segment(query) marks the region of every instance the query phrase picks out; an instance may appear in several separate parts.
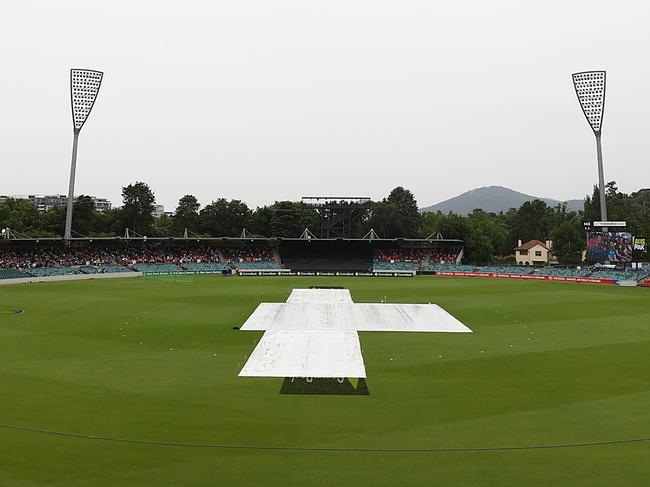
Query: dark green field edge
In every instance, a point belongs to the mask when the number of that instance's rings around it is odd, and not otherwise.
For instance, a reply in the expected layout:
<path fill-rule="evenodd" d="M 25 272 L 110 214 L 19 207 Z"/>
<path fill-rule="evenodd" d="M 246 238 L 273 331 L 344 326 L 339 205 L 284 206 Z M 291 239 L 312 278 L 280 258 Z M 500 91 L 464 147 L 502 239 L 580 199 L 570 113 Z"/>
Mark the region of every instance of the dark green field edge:
<path fill-rule="evenodd" d="M 347 447 L 304 447 L 226 444 L 192 443 L 133 439 L 93 435 L 87 434 L 57 431 L 4 424 L 0 424 L 0 428 L 10 430 L 44 434 L 64 437 L 143 445 L 215 449 L 247 450 L 286 451 L 296 451 L 364 453 L 384 453 L 389 452 L 402 453 L 483 452 L 530 450 L 577 448 L 630 444 L 635 443 L 650 442 L 650 437 L 570 443 L 556 444 L 483 447 L 423 448 L 369 448 Z"/>

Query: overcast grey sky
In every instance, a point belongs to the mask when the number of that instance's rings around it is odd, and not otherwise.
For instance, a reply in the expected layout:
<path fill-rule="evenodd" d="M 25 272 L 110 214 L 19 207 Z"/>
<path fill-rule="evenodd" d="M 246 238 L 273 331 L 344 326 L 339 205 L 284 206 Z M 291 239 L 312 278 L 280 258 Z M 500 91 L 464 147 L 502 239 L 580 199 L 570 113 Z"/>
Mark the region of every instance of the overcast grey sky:
<path fill-rule="evenodd" d="M 105 70 L 100 96 L 80 138 L 76 193 L 106 196 L 119 205 L 121 186 L 139 179 L 148 182 L 165 208 L 172 209 L 183 194 L 195 194 L 203 205 L 219 197 L 242 199 L 253 206 L 309 195 L 384 196 L 397 184 L 411 189 L 422 207 L 479 186 L 502 185 L 528 193 L 562 199 L 584 196 L 597 181 L 594 138 L 578 106 L 569 75 L 576 70 L 606 69 L 608 73 L 603 142 L 606 181 L 614 179 L 626 193 L 650 185 L 647 144 L 650 106 L 650 3 L 642 1 L 476 1 L 454 2 L 412 1 L 164 1 L 20 1 L 4 5 L 0 23 L 2 58 L 0 129 L 0 194 L 66 193 L 72 140 L 68 68 L 77 67 Z"/>

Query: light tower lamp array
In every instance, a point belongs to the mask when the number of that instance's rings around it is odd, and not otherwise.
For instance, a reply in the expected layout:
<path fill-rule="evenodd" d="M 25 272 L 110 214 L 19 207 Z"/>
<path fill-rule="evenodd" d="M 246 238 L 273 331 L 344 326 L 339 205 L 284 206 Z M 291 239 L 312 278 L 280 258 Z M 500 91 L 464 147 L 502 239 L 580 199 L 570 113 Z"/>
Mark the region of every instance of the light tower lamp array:
<path fill-rule="evenodd" d="M 74 196 L 74 192 L 78 139 L 79 134 L 89 115 L 95 103 L 102 81 L 103 73 L 99 71 L 82 69 L 70 69 L 70 78 L 71 103 L 73 122 L 73 146 L 69 187 L 67 203 L 66 220 L 64 238 L 66 241 L 70 240 L 72 232 L 72 219 Z"/>
<path fill-rule="evenodd" d="M 574 87 L 581 107 L 584 114 L 595 135 L 596 139 L 599 185 L 600 209 L 601 221 L 608 221 L 607 212 L 604 179 L 601 142 L 601 134 L 605 100 L 606 78 L 606 71 L 587 71 L 572 74 Z"/>

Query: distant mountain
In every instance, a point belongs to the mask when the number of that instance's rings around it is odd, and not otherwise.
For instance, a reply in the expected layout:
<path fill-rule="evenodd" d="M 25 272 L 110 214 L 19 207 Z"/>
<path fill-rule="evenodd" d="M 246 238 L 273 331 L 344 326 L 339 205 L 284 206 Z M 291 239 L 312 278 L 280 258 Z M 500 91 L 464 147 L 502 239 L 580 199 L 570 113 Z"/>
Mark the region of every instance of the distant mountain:
<path fill-rule="evenodd" d="M 466 215 L 470 213 L 475 209 L 480 208 L 487 212 L 491 212 L 498 213 L 502 211 L 505 212 L 512 208 L 519 208 L 524 202 L 538 199 L 544 201 L 550 206 L 556 206 L 560 201 L 548 198 L 534 196 L 515 191 L 511 189 L 499 186 L 490 186 L 471 190 L 457 196 L 431 206 L 423 208 L 419 211 L 426 212 L 435 212 L 440 211 L 446 214 L 450 212 L 462 215 Z M 583 209 L 584 201 L 580 199 L 566 200 L 567 209 L 575 211 Z"/>

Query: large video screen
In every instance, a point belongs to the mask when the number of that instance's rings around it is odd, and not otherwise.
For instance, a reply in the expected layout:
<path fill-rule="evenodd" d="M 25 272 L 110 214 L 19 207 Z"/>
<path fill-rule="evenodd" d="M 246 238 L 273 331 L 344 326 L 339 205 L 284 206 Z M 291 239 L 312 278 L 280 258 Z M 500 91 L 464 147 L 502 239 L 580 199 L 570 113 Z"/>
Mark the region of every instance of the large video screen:
<path fill-rule="evenodd" d="M 587 244 L 587 261 L 590 263 L 596 263 L 608 261 L 612 263 L 621 262 L 632 262 L 633 246 L 633 239 L 631 234 L 627 232 L 610 232 L 608 233 L 602 233 L 590 234 Z"/>

